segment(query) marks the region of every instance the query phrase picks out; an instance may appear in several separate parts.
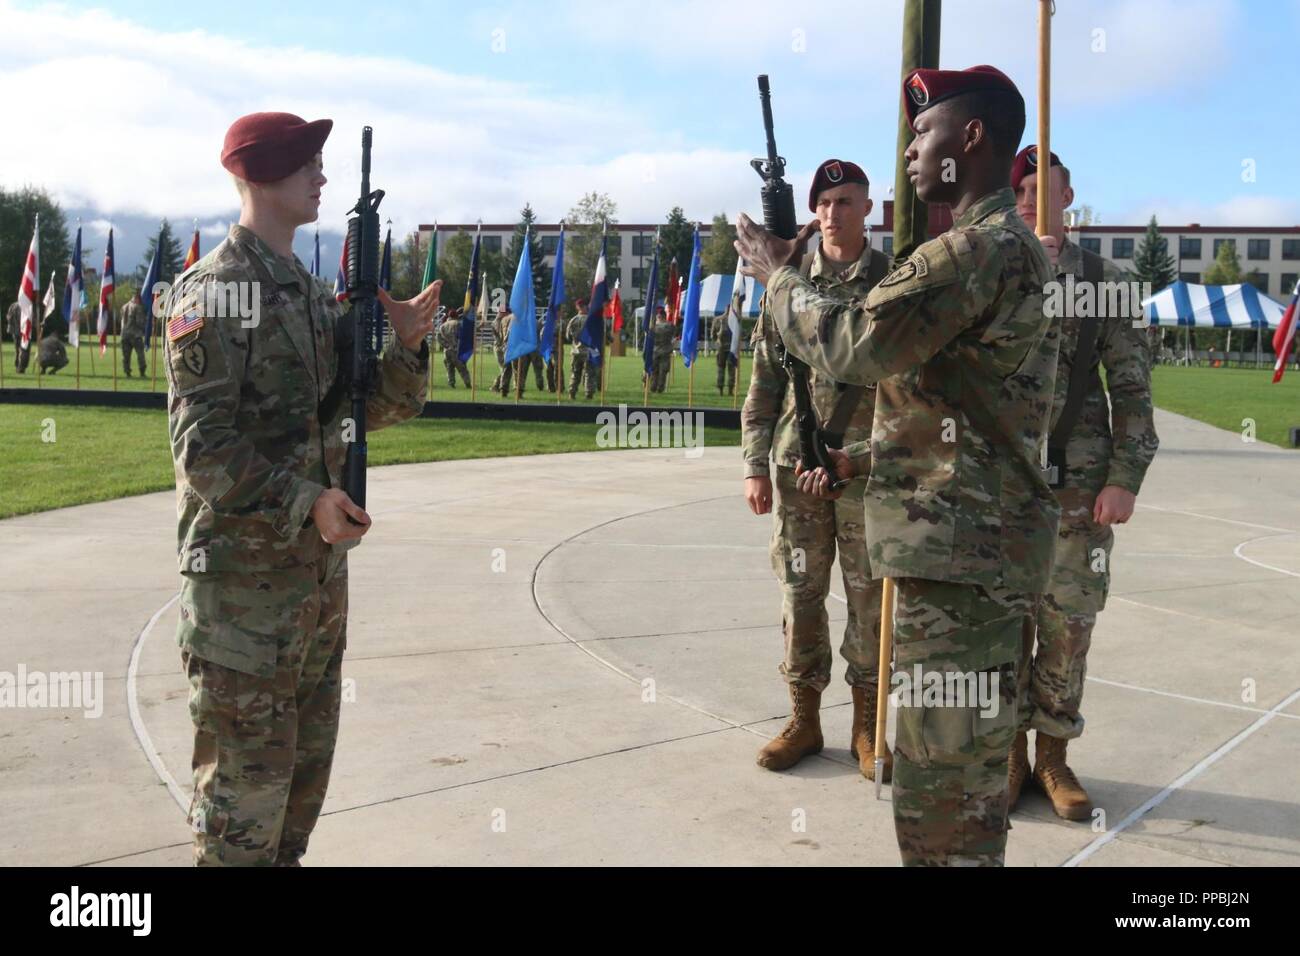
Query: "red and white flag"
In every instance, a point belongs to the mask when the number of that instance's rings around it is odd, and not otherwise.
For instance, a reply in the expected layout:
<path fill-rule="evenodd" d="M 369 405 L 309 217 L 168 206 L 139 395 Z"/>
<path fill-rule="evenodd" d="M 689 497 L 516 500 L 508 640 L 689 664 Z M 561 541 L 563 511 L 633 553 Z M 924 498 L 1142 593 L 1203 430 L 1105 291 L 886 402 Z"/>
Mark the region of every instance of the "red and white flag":
<path fill-rule="evenodd" d="M 39 287 L 39 264 L 38 260 L 39 234 L 39 214 L 36 215 L 33 235 L 20 285 L 18 300 L 20 307 L 20 347 L 25 350 L 30 349 L 35 312 Z"/>
<path fill-rule="evenodd" d="M 1292 298 L 1280 322 L 1273 339 L 1273 347 L 1277 357 L 1272 381 L 1276 383 L 1281 380 L 1297 334 L 1297 326 L 1300 322 L 1300 282 L 1297 282 Z"/>
<path fill-rule="evenodd" d="M 110 227 L 105 255 L 99 301 L 99 312 L 97 326 L 97 330 L 101 355 L 106 354 L 111 311 L 115 282 L 113 239 L 113 231 Z"/>

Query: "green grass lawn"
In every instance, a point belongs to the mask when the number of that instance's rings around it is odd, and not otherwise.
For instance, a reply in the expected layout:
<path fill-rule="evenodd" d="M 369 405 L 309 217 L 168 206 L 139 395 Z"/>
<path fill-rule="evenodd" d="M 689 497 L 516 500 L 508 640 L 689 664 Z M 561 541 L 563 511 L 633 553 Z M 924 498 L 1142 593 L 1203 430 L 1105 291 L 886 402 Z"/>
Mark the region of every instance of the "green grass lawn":
<path fill-rule="evenodd" d="M 80 408 L 59 406 L 0 404 L 0 518 L 174 488 L 174 475 L 167 431 L 167 414 L 162 410 Z M 370 464 L 374 465 L 597 450 L 595 423 L 553 423 L 503 422 L 457 419 L 419 419 L 374 433 L 369 443 Z M 738 430 L 706 428 L 705 446 L 736 446 L 740 440 Z"/>
<path fill-rule="evenodd" d="M 1300 373 L 1290 370 L 1278 384 L 1272 384 L 1272 368 L 1254 369 L 1179 367 L 1161 365 L 1154 368 L 1152 387 L 1155 404 L 1160 408 L 1196 419 L 1226 430 L 1242 433 L 1244 419 L 1254 419 L 1257 440 L 1289 448 L 1288 428 L 1300 425 Z"/>
<path fill-rule="evenodd" d="M 68 349 L 69 364 L 57 373 L 37 376 L 35 351 L 25 374 L 19 375 L 14 371 L 12 343 L 4 342 L 3 384 L 7 387 L 35 388 L 166 392 L 165 373 L 152 351 L 146 353 L 147 375 L 141 379 L 134 359 L 130 379 L 122 371 L 120 353 L 115 352 L 115 337 L 110 337 L 108 351 L 101 357 L 95 335 L 83 334 L 79 350 Z M 690 372 L 683 367 L 680 355 L 675 355 L 669 386 L 663 394 L 649 396 L 651 406 L 670 406 L 733 407 L 733 396 L 719 396 L 716 386 L 717 364 L 713 354 L 701 354 L 697 361 L 692 390 Z M 642 405 L 643 397 L 641 355 L 629 354 L 612 358 L 606 389 L 607 404 Z M 470 364 L 476 386 L 472 399 L 481 402 L 515 403 L 513 392 L 507 400 L 488 389 L 499 371 L 493 352 L 480 350 L 477 363 Z M 449 388 L 440 351 L 431 356 L 432 375 L 430 401 L 471 401 L 471 392 L 459 382 L 457 388 Z M 741 354 L 734 408 L 740 408 L 749 379 L 751 358 Z M 537 392 L 534 376 L 530 374 L 522 401 L 527 403 L 556 402 L 555 394 Z M 567 386 L 571 365 L 567 347 L 564 356 L 565 393 L 560 400 L 568 404 Z M 582 403 L 585 392 L 580 384 L 577 402 Z M 77 372 L 77 351 L 80 355 L 80 378 Z M 600 401 L 599 387 L 593 403 Z"/>

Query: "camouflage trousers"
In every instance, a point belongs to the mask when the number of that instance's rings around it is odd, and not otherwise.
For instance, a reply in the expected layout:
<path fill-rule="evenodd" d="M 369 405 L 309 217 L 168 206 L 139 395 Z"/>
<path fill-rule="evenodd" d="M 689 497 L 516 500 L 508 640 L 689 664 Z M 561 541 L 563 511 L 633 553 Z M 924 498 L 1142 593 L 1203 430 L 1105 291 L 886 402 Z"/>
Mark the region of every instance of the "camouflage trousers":
<path fill-rule="evenodd" d="M 580 381 L 584 386 L 586 399 L 592 399 L 599 384 L 599 366 L 592 363 L 585 347 L 576 347 L 571 354 L 571 370 L 569 388 L 569 397 L 575 399 Z"/>
<path fill-rule="evenodd" d="M 124 372 L 128 377 L 131 373 L 131 360 L 133 353 L 136 357 L 139 374 L 144 377 L 146 371 L 145 351 L 143 337 L 128 334 L 121 337 L 119 344 Z"/>
<path fill-rule="evenodd" d="M 184 599 L 224 617 L 227 624 L 276 644 L 275 672 L 268 676 L 237 670 L 185 651 L 181 657 L 190 682 L 189 708 L 196 733 L 192 760 L 194 795 L 190 810 L 195 865 L 298 865 L 317 821 L 330 778 L 339 721 L 348 596 L 346 555 L 340 554 L 291 570 L 246 573 L 218 572 L 186 576 Z"/>
<path fill-rule="evenodd" d="M 1114 536 L 1111 527 L 1096 524 L 1092 519 L 1096 493 L 1088 488 L 1069 485 L 1056 491 L 1062 512 L 1050 583 L 1037 613 L 1036 635 L 1029 635 L 1019 682 L 1019 730 L 1032 729 L 1064 740 L 1080 737 L 1085 723 L 1080 711 L 1086 676 L 1086 659 L 1098 613 L 1104 608 L 1109 586 L 1109 568 Z"/>
<path fill-rule="evenodd" d="M 1007 831 L 1008 759 L 1016 728 L 1016 675 L 1026 614 L 1032 613 L 1037 596 L 1005 589 L 899 577 L 897 583 L 892 690 L 934 682 L 934 694 L 917 699 L 908 693 L 899 700 L 892 799 L 897 837 L 904 866 L 1003 866 Z M 982 701 L 972 686 L 988 692 Z"/>
<path fill-rule="evenodd" d="M 543 391 L 546 387 L 544 380 L 544 370 L 547 366 L 539 352 L 534 352 L 519 359 L 521 367 L 520 376 L 526 376 L 529 370 L 533 370 L 535 385 L 538 391 Z M 553 381 L 553 371 L 550 377 Z M 553 384 L 551 390 L 553 391 Z"/>
<path fill-rule="evenodd" d="M 671 354 L 662 358 L 656 353 L 652 366 L 651 392 L 663 393 L 666 389 L 671 365 Z"/>
<path fill-rule="evenodd" d="M 508 368 L 505 358 L 505 345 L 494 346 L 494 351 L 499 370 L 490 387 L 494 391 L 500 391 L 502 387 L 502 381 L 507 372 Z"/>
<path fill-rule="evenodd" d="M 444 364 L 446 368 L 449 386 L 455 388 L 456 374 L 459 374 L 466 388 L 471 387 L 469 371 L 465 362 L 459 359 L 458 349 L 444 349 Z"/>
<path fill-rule="evenodd" d="M 847 618 L 840 652 L 847 662 L 846 680 L 851 687 L 877 684 L 882 583 L 872 579 L 864 536 L 864 481 L 851 481 L 838 501 L 827 501 L 797 490 L 794 468 L 778 466 L 776 471 L 773 531 L 770 547 L 771 564 L 782 589 L 782 626 L 785 644 L 785 657 L 779 669 L 789 684 L 804 684 L 821 692 L 830 684 L 832 659 L 828 613 L 826 607 L 837 546 L 847 605 Z"/>
<path fill-rule="evenodd" d="M 737 358 L 727 349 L 718 351 L 716 358 L 717 364 L 717 388 L 721 394 L 725 388 L 728 394 L 734 393 L 736 384 L 737 366 Z"/>

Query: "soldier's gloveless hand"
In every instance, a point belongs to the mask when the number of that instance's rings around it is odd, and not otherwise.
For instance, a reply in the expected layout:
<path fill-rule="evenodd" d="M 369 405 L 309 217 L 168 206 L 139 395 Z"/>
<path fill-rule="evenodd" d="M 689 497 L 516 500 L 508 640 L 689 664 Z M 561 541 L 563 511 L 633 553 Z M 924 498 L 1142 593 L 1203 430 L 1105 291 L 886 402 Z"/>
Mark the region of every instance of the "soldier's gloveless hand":
<path fill-rule="evenodd" d="M 438 309 L 442 280 L 436 280 L 412 299 L 400 301 L 394 299 L 382 288 L 378 290 L 378 297 L 392 324 L 395 334 L 402 345 L 413 351 L 419 350 L 423 338 L 431 332 Z"/>
<path fill-rule="evenodd" d="M 819 220 L 813 219 L 802 227 L 794 239 L 790 240 L 779 239 L 741 212 L 737 222 L 737 239 L 734 243 L 736 250 L 746 263 L 740 270 L 745 275 L 754 277 L 766 288 L 770 275 L 786 265 L 798 266 L 803 256 L 808 240 L 820 227 Z"/>
<path fill-rule="evenodd" d="M 356 505 L 343 490 L 336 488 L 325 489 L 311 508 L 311 516 L 323 540 L 329 544 L 360 538 L 369 530 L 372 521 L 365 510 Z M 355 524 L 348 520 L 349 516 L 356 520 Z"/>
<path fill-rule="evenodd" d="M 834 500 L 841 496 L 842 490 L 831 491 L 830 486 L 831 480 L 825 468 L 820 466 L 806 471 L 801 460 L 796 467 L 796 484 L 800 491 L 823 499 Z M 837 477 L 841 479 L 850 479 L 854 477 L 854 468 L 851 460 L 846 453 L 838 449 L 828 448 L 827 451 L 833 461 Z"/>
<path fill-rule="evenodd" d="M 1132 515 L 1135 507 L 1136 495 L 1126 489 L 1113 485 L 1108 485 L 1098 494 L 1094 504 L 1094 521 L 1101 525 L 1122 524 L 1127 522 Z"/>
<path fill-rule="evenodd" d="M 1051 235 L 1046 235 L 1038 237 L 1053 267 L 1058 265 L 1060 254 L 1060 249 L 1056 237 Z"/>
<path fill-rule="evenodd" d="M 759 476 L 745 478 L 745 499 L 754 515 L 764 515 L 771 511 L 773 496 L 771 477 Z"/>

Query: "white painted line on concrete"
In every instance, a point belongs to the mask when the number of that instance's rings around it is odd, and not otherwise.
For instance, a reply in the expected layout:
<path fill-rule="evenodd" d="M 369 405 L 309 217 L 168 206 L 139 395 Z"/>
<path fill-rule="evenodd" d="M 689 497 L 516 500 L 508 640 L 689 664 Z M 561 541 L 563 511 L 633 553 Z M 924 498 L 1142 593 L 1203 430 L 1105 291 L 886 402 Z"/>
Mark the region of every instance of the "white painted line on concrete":
<path fill-rule="evenodd" d="M 1138 508 L 1152 510 L 1170 514 L 1188 516 L 1242 526 L 1286 534 L 1300 534 L 1300 531 L 1235 520 L 1212 515 L 1176 509 L 1162 508 L 1158 506 L 1147 504 L 1137 504 Z"/>
<path fill-rule="evenodd" d="M 138 636 L 133 647 L 128 668 L 126 686 L 128 713 L 133 732 L 148 761 L 183 813 L 188 813 L 190 798 L 182 789 L 163 762 L 146 728 L 138 706 L 136 680 L 139 662 L 144 645 L 155 623 L 179 598 L 179 592 L 152 615 Z"/>
<path fill-rule="evenodd" d="M 1101 835 L 1064 863 L 1063 867 L 1074 867 L 1084 862 L 1176 792 L 1198 777 L 1275 717 L 1286 707 L 1300 698 L 1300 689 L 1298 689 L 1246 728 L 1199 762 L 1128 815 L 1114 828 Z"/>
<path fill-rule="evenodd" d="M 1115 681 L 1089 676 L 1086 680 L 1113 687 L 1130 690 L 1196 703 L 1260 714 L 1272 713 L 1272 711 L 1260 708 L 1186 695 Z M 1289 719 L 1300 720 L 1300 715 L 1277 712 L 1276 716 Z"/>
<path fill-rule="evenodd" d="M 1265 535 L 1250 539 L 1237 545 L 1233 552 L 1234 556 L 1253 565 L 1285 575 L 1300 579 L 1300 573 L 1268 564 L 1246 556 L 1242 553 L 1242 549 L 1252 543 L 1263 540 L 1267 540 L 1296 534 L 1300 534 L 1300 532 L 1292 532 L 1285 534 Z"/>

